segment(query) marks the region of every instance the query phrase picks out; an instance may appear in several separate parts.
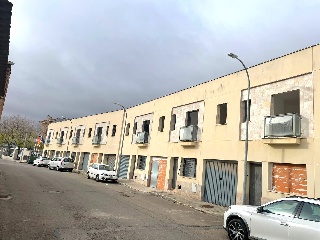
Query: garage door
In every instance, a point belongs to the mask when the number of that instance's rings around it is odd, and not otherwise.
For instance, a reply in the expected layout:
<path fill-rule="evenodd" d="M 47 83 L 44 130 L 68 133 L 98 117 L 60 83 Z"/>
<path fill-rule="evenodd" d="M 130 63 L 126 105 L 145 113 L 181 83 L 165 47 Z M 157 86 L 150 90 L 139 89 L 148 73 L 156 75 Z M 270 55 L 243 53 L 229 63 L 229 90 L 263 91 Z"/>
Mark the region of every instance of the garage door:
<path fill-rule="evenodd" d="M 237 163 L 223 162 L 216 160 L 212 161 L 206 161 L 206 172 L 205 176 L 204 197 L 204 201 L 218 205 L 223 206 L 228 206 L 232 205 L 236 203 L 237 179 L 238 179 L 237 170 Z"/>
<path fill-rule="evenodd" d="M 121 156 L 119 168 L 119 173 L 118 171 L 119 177 L 119 178 L 126 179 L 127 179 L 128 170 L 129 164 L 129 156 Z"/>
<path fill-rule="evenodd" d="M 88 165 L 90 153 L 84 153 L 83 161 L 82 166 L 82 170 L 85 170 L 86 171 L 88 167 Z"/>

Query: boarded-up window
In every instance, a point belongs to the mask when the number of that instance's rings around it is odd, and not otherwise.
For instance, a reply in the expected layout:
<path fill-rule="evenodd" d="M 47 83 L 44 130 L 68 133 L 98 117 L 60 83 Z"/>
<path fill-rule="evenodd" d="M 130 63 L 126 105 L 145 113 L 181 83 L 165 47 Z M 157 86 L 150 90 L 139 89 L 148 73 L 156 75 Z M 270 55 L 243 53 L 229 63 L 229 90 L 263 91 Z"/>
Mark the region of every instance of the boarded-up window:
<path fill-rule="evenodd" d="M 146 156 L 138 156 L 139 162 L 138 169 L 143 170 L 145 170 L 146 164 Z"/>
<path fill-rule="evenodd" d="M 194 158 L 184 158 L 183 161 L 183 176 L 188 177 L 195 178 L 196 176 L 196 172 L 197 160 Z"/>
<path fill-rule="evenodd" d="M 302 164 L 286 164 L 275 163 L 273 164 L 272 181 L 272 190 L 277 192 L 290 193 L 298 194 L 303 195 L 307 195 L 307 180 L 306 165 Z"/>

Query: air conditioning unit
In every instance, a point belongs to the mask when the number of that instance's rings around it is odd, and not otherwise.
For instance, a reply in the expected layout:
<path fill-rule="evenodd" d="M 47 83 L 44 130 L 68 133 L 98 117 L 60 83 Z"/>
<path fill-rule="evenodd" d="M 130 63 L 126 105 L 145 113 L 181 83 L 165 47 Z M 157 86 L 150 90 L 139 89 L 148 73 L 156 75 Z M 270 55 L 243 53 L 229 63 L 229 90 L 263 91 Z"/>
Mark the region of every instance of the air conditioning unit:
<path fill-rule="evenodd" d="M 197 133 L 198 127 L 193 125 L 188 125 L 190 126 L 185 126 L 180 128 L 179 135 L 179 140 L 182 141 L 197 141 Z"/>
<path fill-rule="evenodd" d="M 136 142 L 137 144 L 148 143 L 148 132 L 139 132 L 138 134 L 137 132 Z"/>
<path fill-rule="evenodd" d="M 295 113 L 291 113 L 286 114 L 281 114 L 274 116 L 269 116 L 265 117 L 264 124 L 264 137 L 266 138 L 279 137 L 300 137 L 301 135 L 301 118 L 299 114 Z"/>

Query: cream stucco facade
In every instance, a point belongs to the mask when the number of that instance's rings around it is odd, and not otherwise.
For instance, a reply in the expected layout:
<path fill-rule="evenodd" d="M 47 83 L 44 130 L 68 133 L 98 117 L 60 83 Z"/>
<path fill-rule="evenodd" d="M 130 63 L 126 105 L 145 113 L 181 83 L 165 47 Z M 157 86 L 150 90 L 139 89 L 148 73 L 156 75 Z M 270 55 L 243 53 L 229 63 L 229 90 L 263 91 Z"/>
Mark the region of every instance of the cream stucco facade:
<path fill-rule="evenodd" d="M 110 163 L 106 159 L 115 159 L 114 166 L 119 171 L 120 177 L 129 178 L 151 187 L 164 186 L 165 190 L 225 206 L 241 202 L 244 164 L 245 101 L 247 97 L 247 75 L 242 70 L 127 109 L 125 114 L 122 110 L 78 118 L 49 124 L 44 152 L 51 157 L 56 155 L 65 156 L 69 155 L 75 158 L 76 166 L 79 171 L 84 170 L 93 161 Z M 320 46 L 316 45 L 260 64 L 248 69 L 251 81 L 249 139 L 247 203 L 254 204 L 293 194 L 300 194 L 312 197 L 320 197 L 320 151 L 320 122 Z M 264 128 L 268 122 L 268 132 Z"/>

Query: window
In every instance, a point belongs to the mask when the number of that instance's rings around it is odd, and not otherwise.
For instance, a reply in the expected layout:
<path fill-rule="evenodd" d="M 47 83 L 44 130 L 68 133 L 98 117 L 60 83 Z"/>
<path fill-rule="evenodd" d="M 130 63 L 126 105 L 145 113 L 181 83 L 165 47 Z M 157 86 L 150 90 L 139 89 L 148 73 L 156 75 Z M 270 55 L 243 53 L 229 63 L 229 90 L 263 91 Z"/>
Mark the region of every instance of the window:
<path fill-rule="evenodd" d="M 137 128 L 137 122 L 134 122 L 133 133 L 134 134 L 136 134 Z"/>
<path fill-rule="evenodd" d="M 300 91 L 298 90 L 294 90 L 292 91 L 286 92 L 272 95 L 271 98 L 271 105 L 270 114 L 273 115 L 283 114 L 290 113 L 296 113 L 300 114 Z"/>
<path fill-rule="evenodd" d="M 149 130 L 150 120 L 147 120 L 143 121 L 142 129 L 144 133 L 145 132 L 149 133 Z"/>
<path fill-rule="evenodd" d="M 127 137 L 129 135 L 130 125 L 130 123 L 127 123 L 125 134 Z"/>
<path fill-rule="evenodd" d="M 241 121 L 242 123 L 246 122 L 248 116 L 247 109 L 247 100 L 245 100 L 241 102 L 241 107 L 240 111 L 241 115 Z M 250 112 L 251 104 L 251 99 L 249 99 L 249 110 Z M 249 122 L 250 120 L 250 114 L 249 116 Z"/>
<path fill-rule="evenodd" d="M 70 132 L 69 140 L 72 136 L 73 132 L 73 130 L 70 131 Z"/>
<path fill-rule="evenodd" d="M 299 218 L 302 219 L 313 221 L 315 221 L 319 222 L 320 220 L 320 205 L 309 203 L 305 202 L 300 213 Z"/>
<path fill-rule="evenodd" d="M 116 125 L 113 125 L 112 132 L 112 136 L 115 136 L 116 132 Z"/>
<path fill-rule="evenodd" d="M 89 128 L 88 137 L 88 138 L 91 137 L 92 128 Z"/>
<path fill-rule="evenodd" d="M 186 123 L 185 121 L 186 125 L 184 126 L 188 126 L 192 125 L 197 126 L 198 124 L 198 113 L 199 111 L 197 110 L 195 111 L 190 111 L 186 113 Z"/>
<path fill-rule="evenodd" d="M 173 114 L 171 117 L 170 127 L 170 131 L 171 131 L 175 130 L 176 120 L 176 114 Z"/>
<path fill-rule="evenodd" d="M 158 131 L 163 132 L 164 128 L 164 126 L 165 116 L 163 116 L 159 118 L 159 124 Z"/>
<path fill-rule="evenodd" d="M 106 132 L 106 136 L 108 136 L 109 128 L 109 126 L 107 126 Z"/>
<path fill-rule="evenodd" d="M 216 118 L 217 124 L 225 125 L 227 122 L 227 103 L 222 103 L 224 104 L 219 104 L 217 107 L 217 120 Z"/>
<path fill-rule="evenodd" d="M 184 159 L 183 160 L 183 176 L 188 177 L 195 178 L 196 176 L 196 172 L 197 160 L 193 158 L 186 158 Z"/>
<path fill-rule="evenodd" d="M 80 135 L 81 129 L 77 129 L 76 133 L 76 137 L 78 137 L 79 139 Z"/>
<path fill-rule="evenodd" d="M 294 212 L 299 204 L 299 202 L 294 200 L 282 200 L 284 201 L 280 201 L 264 206 L 262 211 L 268 213 L 286 216 L 290 216 L 289 217 L 294 215 Z"/>
<path fill-rule="evenodd" d="M 65 138 L 64 137 L 64 131 L 61 131 L 60 138 L 61 139 Z"/>
<path fill-rule="evenodd" d="M 146 156 L 138 156 L 139 162 L 138 169 L 141 170 L 145 170 L 146 164 Z"/>
<path fill-rule="evenodd" d="M 96 136 L 99 137 L 101 137 L 102 133 L 102 129 L 104 129 L 102 127 L 98 127 L 97 130 Z"/>

